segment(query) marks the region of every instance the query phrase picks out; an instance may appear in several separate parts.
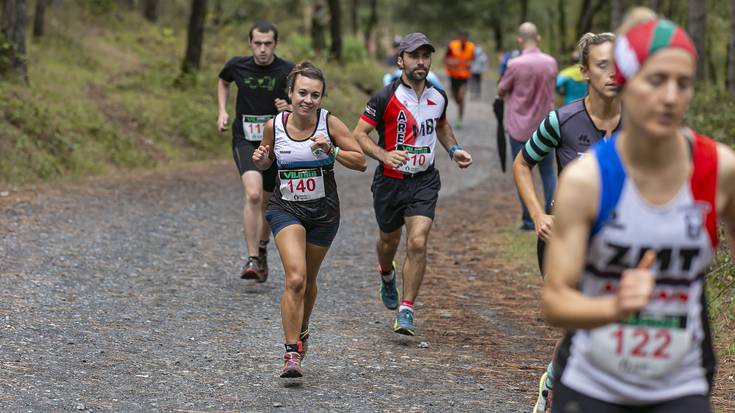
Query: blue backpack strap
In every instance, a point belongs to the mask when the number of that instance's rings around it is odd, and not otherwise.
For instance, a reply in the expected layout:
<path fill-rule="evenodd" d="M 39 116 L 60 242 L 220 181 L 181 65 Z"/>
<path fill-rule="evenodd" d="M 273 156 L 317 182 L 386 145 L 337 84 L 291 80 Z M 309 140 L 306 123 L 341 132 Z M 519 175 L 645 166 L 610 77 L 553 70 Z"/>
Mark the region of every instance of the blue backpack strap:
<path fill-rule="evenodd" d="M 590 237 L 595 236 L 601 229 L 611 216 L 620 198 L 626 178 L 626 174 L 618 153 L 616 149 L 617 132 L 610 139 L 598 142 L 593 147 L 594 152 L 597 160 L 601 179 L 600 186 L 600 201 L 598 213 L 591 232 Z"/>

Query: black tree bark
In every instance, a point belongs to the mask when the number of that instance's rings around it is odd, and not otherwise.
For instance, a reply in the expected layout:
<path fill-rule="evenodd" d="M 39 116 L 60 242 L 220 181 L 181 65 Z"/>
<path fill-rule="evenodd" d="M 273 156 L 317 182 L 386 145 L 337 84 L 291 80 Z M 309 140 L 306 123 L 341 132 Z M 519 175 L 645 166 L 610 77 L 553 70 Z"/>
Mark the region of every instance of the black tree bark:
<path fill-rule="evenodd" d="M 159 0 L 143 0 L 143 16 L 148 20 L 155 23 L 159 17 Z"/>
<path fill-rule="evenodd" d="M 523 23 L 528 21 L 528 0 L 521 0 L 520 3 L 520 22 Z"/>
<path fill-rule="evenodd" d="M 26 60 L 26 55 L 25 34 L 27 7 L 26 0 L 4 0 L 3 4 L 1 28 L 3 37 L 9 42 L 11 49 L 8 57 L 9 62 L 7 67 L 1 68 L 3 72 L 15 72 L 22 81 L 28 83 L 28 76 Z"/>
<path fill-rule="evenodd" d="M 559 49 L 562 53 L 567 51 L 566 40 L 567 35 L 566 22 L 565 4 L 565 0 L 558 0 L 559 22 L 559 27 L 560 49 Z"/>
<path fill-rule="evenodd" d="M 204 25 L 206 17 L 207 7 L 207 0 L 192 0 L 192 5 L 188 29 L 186 54 L 182 66 L 183 73 L 191 73 L 197 71 L 200 67 L 201 58 L 204 33 Z"/>
<path fill-rule="evenodd" d="M 728 50 L 727 57 L 728 55 L 727 80 L 727 88 L 731 94 L 735 95 L 735 0 L 731 0 L 731 11 L 730 30 L 728 42 Z"/>
<path fill-rule="evenodd" d="M 44 32 L 44 17 L 47 0 L 37 0 L 36 3 L 34 14 L 33 37 L 37 39 L 43 36 Z"/>
<path fill-rule="evenodd" d="M 378 0 L 370 0 L 370 16 L 367 22 L 366 26 L 364 30 L 364 41 L 367 48 L 368 43 L 369 43 L 372 32 L 377 23 L 378 19 L 377 8 L 378 4 Z"/>
<path fill-rule="evenodd" d="M 655 12 L 658 13 L 660 12 L 661 2 L 662 4 L 661 0 L 649 0 L 649 8 Z"/>
<path fill-rule="evenodd" d="M 330 21 L 330 27 L 331 39 L 330 54 L 332 58 L 339 61 L 342 57 L 342 38 L 341 19 L 340 0 L 328 0 L 328 4 L 331 18 Z"/>
<path fill-rule="evenodd" d="M 697 80 L 700 80 L 704 79 L 705 61 L 706 52 L 705 49 L 705 31 L 706 25 L 705 2 L 700 0 L 689 0 L 688 5 L 688 10 L 689 20 L 688 24 L 689 34 L 693 41 L 699 57 L 697 64 Z"/>
<path fill-rule="evenodd" d="M 610 30 L 615 31 L 620 25 L 622 21 L 623 14 L 626 7 L 624 0 L 612 0 L 610 4 Z"/>

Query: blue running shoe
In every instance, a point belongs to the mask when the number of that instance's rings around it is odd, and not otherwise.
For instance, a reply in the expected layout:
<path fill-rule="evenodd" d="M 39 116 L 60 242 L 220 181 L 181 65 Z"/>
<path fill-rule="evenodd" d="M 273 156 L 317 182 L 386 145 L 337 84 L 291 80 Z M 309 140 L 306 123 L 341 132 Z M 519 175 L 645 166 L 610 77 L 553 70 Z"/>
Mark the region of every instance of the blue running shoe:
<path fill-rule="evenodd" d="M 381 281 L 380 296 L 382 301 L 386 308 L 393 310 L 397 309 L 399 305 L 400 299 L 400 295 L 397 286 L 395 270 L 395 262 L 393 262 L 391 270 L 392 276 L 391 281 L 385 282 L 382 278 L 381 274 Z"/>
<path fill-rule="evenodd" d="M 414 316 L 413 312 L 407 309 L 402 309 L 398 314 L 395 319 L 393 328 L 395 333 L 406 335 L 415 336 Z"/>

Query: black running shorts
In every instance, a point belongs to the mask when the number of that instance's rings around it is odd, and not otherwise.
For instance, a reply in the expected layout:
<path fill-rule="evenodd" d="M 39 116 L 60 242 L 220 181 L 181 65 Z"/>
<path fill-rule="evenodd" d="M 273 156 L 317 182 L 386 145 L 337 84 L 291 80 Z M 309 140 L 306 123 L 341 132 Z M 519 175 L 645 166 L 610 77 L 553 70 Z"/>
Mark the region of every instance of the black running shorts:
<path fill-rule="evenodd" d="M 605 402 L 585 395 L 569 388 L 562 384 L 560 380 L 555 380 L 554 385 L 552 413 L 582 413 L 586 412 L 603 413 L 635 413 L 639 412 L 656 413 L 707 413 L 711 412 L 709 398 L 704 395 L 694 395 L 677 398 L 664 402 L 650 405 L 636 406 L 627 406 Z"/>
<path fill-rule="evenodd" d="M 434 169 L 412 177 L 407 176 L 403 179 L 387 177 L 382 174 L 382 166 L 378 165 L 371 188 L 373 195 L 373 204 L 378 225 L 381 231 L 388 233 L 401 229 L 405 222 L 404 218 L 410 216 L 424 216 L 433 219 L 435 214 L 435 209 L 441 184 L 438 170 Z"/>
<path fill-rule="evenodd" d="M 457 95 L 460 88 L 468 83 L 468 79 L 464 78 L 460 78 L 450 77 L 450 82 L 451 90 L 454 96 L 456 96 Z"/>
<path fill-rule="evenodd" d="M 233 146 L 233 157 L 237 166 L 240 176 L 241 176 L 247 171 L 259 171 L 252 160 L 252 156 L 255 150 L 260 144 L 256 142 L 242 141 Z M 263 190 L 267 192 L 273 192 L 276 184 L 276 177 L 277 169 L 275 161 L 268 170 L 262 171 L 263 183 Z"/>

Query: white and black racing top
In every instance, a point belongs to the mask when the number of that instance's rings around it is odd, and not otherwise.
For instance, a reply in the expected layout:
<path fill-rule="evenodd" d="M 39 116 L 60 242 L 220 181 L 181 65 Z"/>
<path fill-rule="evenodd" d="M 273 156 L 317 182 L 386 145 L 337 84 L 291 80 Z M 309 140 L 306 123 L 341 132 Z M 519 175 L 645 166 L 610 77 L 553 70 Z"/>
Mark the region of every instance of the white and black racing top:
<path fill-rule="evenodd" d="M 293 214 L 298 217 L 314 220 L 339 221 L 339 202 L 333 168 L 335 160 L 334 156 L 319 149 L 310 138 L 322 134 L 329 142 L 333 144 L 329 131 L 328 122 L 329 112 L 321 107 L 317 112 L 317 121 L 314 130 L 308 139 L 296 140 L 289 136 L 286 126 L 291 112 L 282 112 L 275 117 L 273 125 L 275 138 L 273 148 L 278 169 L 276 189 L 271 199 L 270 203 Z"/>
<path fill-rule="evenodd" d="M 608 402 L 629 405 L 651 404 L 690 395 L 705 395 L 709 393 L 714 369 L 714 359 L 704 291 L 704 278 L 717 244 L 716 214 L 717 166 L 716 144 L 711 139 L 695 134 L 690 140 L 693 165 L 691 177 L 674 198 L 664 205 L 653 205 L 642 197 L 635 184 L 627 175 L 616 148 L 617 134 L 607 141 L 601 141 L 593 147 L 601 177 L 600 206 L 598 216 L 590 236 L 586 265 L 579 283 L 580 292 L 590 296 L 613 295 L 617 290 L 621 274 L 626 268 L 634 268 L 648 249 L 655 251 L 658 257 L 652 271 L 657 275 L 652 299 L 643 310 L 624 321 L 589 330 L 578 330 L 567 334 L 558 357 L 559 378 L 564 385 L 588 396 Z"/>

